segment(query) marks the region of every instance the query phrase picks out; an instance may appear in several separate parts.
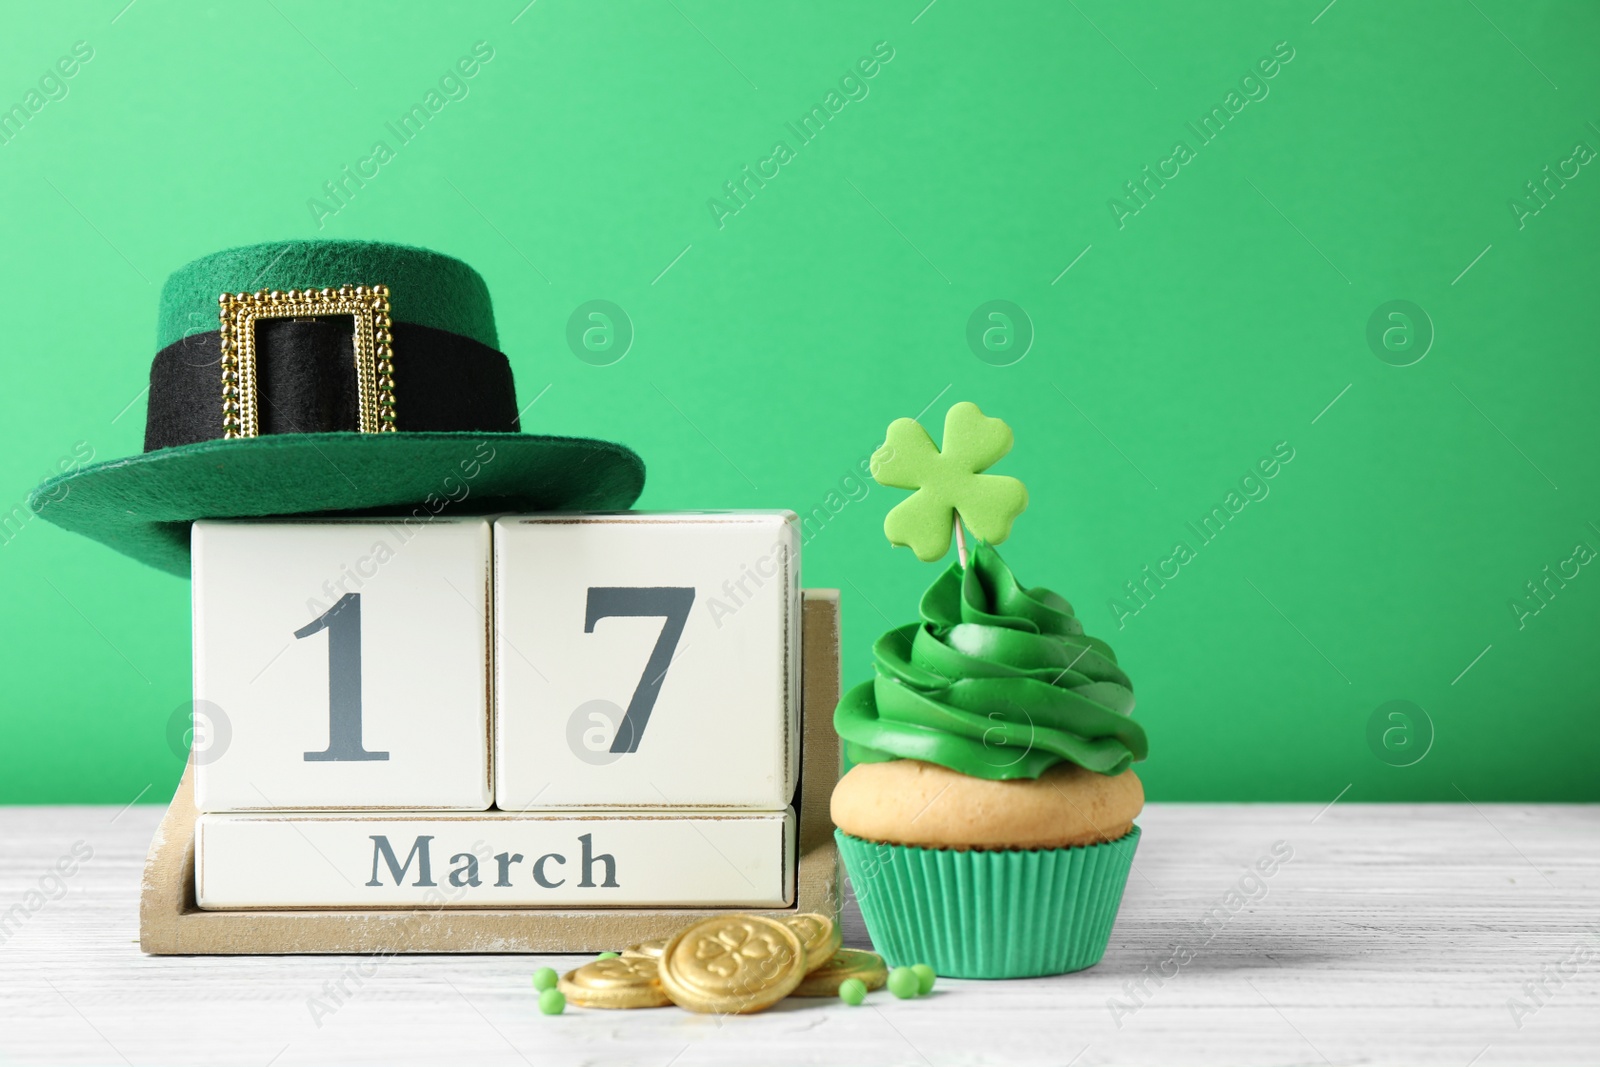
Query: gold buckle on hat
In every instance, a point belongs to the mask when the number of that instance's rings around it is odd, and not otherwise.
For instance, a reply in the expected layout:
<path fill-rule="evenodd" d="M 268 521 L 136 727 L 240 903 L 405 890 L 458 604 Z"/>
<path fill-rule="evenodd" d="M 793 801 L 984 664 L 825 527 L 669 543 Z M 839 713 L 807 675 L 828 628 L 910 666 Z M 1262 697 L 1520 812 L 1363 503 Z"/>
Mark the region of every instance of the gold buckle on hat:
<path fill-rule="evenodd" d="M 222 392 L 224 439 L 258 437 L 259 431 L 255 341 L 255 324 L 258 319 L 307 318 L 330 315 L 352 315 L 354 322 L 353 348 L 358 390 L 358 430 L 362 433 L 396 432 L 388 286 L 344 286 L 338 289 L 270 290 L 219 295 Z"/>

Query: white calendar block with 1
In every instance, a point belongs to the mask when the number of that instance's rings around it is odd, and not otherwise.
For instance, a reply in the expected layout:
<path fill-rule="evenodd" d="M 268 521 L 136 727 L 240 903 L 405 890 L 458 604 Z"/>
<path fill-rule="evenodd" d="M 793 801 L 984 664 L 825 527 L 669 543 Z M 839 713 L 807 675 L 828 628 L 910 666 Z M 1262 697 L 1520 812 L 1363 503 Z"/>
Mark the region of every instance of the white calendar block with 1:
<path fill-rule="evenodd" d="M 799 545 L 795 515 L 785 512 L 635 513 L 504 517 L 495 524 L 496 806 L 512 811 L 588 808 L 727 808 L 776 811 L 789 805 L 797 775 L 799 682 Z"/>
<path fill-rule="evenodd" d="M 434 519 L 429 521 L 196 522 L 192 532 L 196 799 L 199 810 L 212 812 L 269 809 L 487 809 L 492 801 L 489 717 L 489 606 L 491 527 L 487 520 Z"/>

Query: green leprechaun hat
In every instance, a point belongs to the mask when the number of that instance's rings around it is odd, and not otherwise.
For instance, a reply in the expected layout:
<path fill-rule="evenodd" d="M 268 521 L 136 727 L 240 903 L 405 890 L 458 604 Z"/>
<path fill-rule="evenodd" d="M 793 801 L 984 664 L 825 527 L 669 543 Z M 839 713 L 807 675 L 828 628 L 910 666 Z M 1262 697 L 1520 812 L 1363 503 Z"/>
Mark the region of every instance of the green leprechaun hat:
<path fill-rule="evenodd" d="M 171 274 L 162 290 L 156 355 L 151 368 L 144 455 L 95 464 L 46 481 L 32 492 L 28 505 L 43 518 L 173 574 L 189 573 L 189 524 L 195 519 L 282 516 L 418 516 L 628 508 L 643 489 L 644 465 L 631 449 L 602 441 L 521 433 L 511 367 L 498 345 L 489 291 L 479 274 L 459 260 L 421 249 L 379 242 L 298 240 L 236 248 L 199 259 Z"/>

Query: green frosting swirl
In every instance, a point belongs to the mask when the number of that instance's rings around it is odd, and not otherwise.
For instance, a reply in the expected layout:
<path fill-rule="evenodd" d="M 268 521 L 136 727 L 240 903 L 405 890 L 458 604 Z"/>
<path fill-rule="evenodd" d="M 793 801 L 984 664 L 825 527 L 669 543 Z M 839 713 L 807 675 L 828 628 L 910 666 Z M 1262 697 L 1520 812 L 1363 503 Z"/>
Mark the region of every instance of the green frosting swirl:
<path fill-rule="evenodd" d="M 854 763 L 910 758 L 933 762 L 971 776 L 995 780 L 1035 777 L 1064 760 L 1106 775 L 1116 775 L 1148 754 L 1144 729 L 1129 717 L 1135 702 L 1130 683 L 1106 642 L 1086 635 L 1068 600 L 1044 588 L 1023 588 L 992 546 L 979 542 L 967 569 L 954 562 L 927 590 L 920 604 L 921 621 L 887 631 L 873 645 L 877 678 L 848 690 L 835 711 L 835 727 Z"/>

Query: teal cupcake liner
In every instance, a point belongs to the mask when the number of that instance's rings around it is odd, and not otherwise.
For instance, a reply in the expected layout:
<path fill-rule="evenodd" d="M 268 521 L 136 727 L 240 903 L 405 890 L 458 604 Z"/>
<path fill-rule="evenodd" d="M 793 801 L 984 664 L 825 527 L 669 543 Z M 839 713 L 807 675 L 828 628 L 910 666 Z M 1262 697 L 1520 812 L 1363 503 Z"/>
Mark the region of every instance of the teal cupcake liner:
<path fill-rule="evenodd" d="M 835 836 L 874 946 L 892 967 L 926 962 L 940 976 L 971 978 L 1022 978 L 1066 973 L 1092 967 L 1104 956 L 1140 835 L 1138 826 L 1113 842 L 1073 848 L 1040 850 L 961 851 L 875 843 L 835 830 Z"/>

